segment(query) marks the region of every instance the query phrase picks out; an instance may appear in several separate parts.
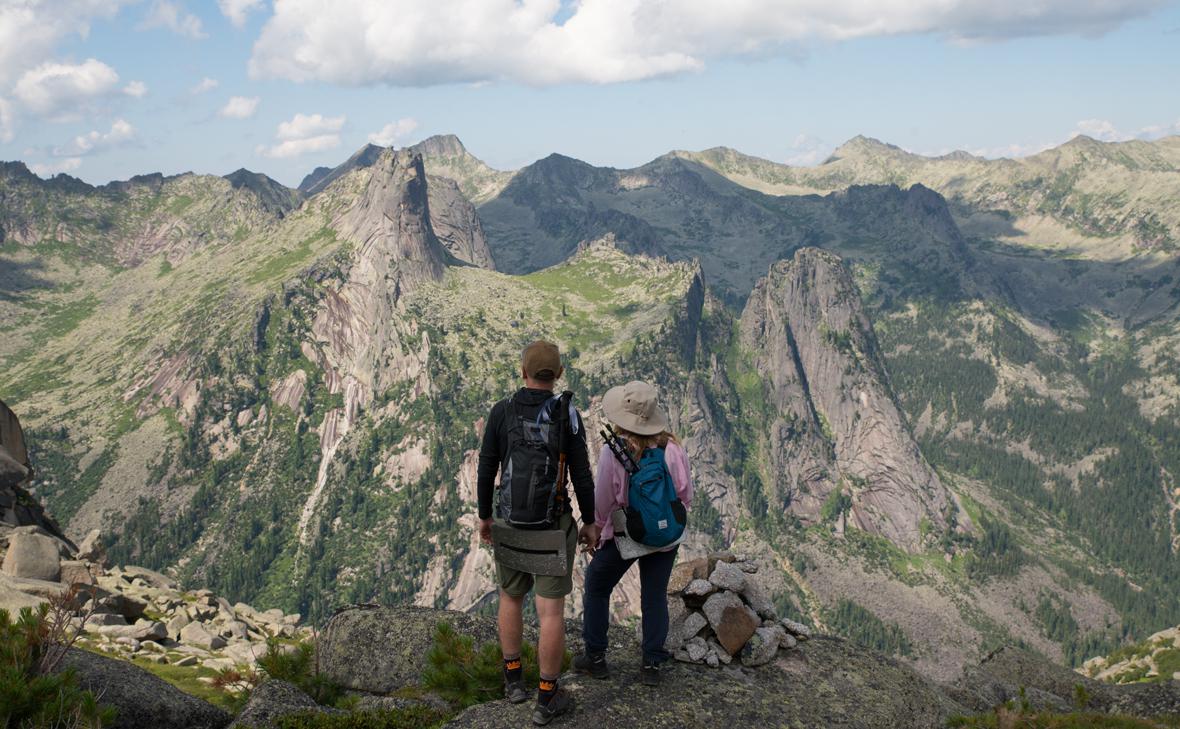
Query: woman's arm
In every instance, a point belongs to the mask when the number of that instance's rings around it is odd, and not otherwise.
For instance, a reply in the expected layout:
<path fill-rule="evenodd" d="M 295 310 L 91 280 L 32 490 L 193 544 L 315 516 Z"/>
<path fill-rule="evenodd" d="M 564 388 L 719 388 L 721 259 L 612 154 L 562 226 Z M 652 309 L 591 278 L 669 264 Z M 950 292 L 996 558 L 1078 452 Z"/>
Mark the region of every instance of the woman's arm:
<path fill-rule="evenodd" d="M 610 523 L 610 514 L 623 506 L 619 492 L 619 484 L 624 483 L 620 476 L 622 472 L 622 467 L 608 449 L 604 448 L 599 457 L 595 482 L 595 522 L 601 528 Z"/>
<path fill-rule="evenodd" d="M 687 454 L 679 444 L 669 443 L 665 450 L 665 461 L 671 475 L 678 496 L 686 509 L 690 508 L 694 493 Z"/>

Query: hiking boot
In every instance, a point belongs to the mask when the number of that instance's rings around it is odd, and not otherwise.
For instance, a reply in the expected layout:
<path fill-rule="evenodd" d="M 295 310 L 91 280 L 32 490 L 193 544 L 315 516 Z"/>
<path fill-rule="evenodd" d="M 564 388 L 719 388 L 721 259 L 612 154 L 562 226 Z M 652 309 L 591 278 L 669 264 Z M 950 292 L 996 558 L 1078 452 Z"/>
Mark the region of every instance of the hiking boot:
<path fill-rule="evenodd" d="M 652 662 L 645 661 L 641 668 L 641 681 L 644 686 L 657 687 L 661 684 L 661 671 L 660 664 Z"/>
<path fill-rule="evenodd" d="M 532 718 L 534 724 L 540 726 L 548 725 L 556 717 L 572 710 L 574 706 L 574 701 L 563 688 L 558 688 L 546 704 L 539 697 Z"/>
<path fill-rule="evenodd" d="M 572 664 L 575 671 L 589 675 L 597 679 L 605 679 L 609 677 L 610 671 L 605 659 L 605 653 L 585 653 L 575 657 Z"/>
<path fill-rule="evenodd" d="M 510 703 L 517 704 L 525 702 L 529 697 L 529 693 L 526 689 L 522 680 L 511 681 L 505 678 L 505 697 Z"/>

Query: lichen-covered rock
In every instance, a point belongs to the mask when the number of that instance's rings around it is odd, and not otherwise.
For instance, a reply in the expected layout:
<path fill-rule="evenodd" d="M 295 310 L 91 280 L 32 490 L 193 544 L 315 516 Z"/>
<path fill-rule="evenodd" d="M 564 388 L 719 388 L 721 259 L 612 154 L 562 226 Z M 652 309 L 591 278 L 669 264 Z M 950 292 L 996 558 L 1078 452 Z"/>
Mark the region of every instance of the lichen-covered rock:
<path fill-rule="evenodd" d="M 349 689 L 378 694 L 387 694 L 420 680 L 423 658 L 431 647 L 437 624 L 442 621 L 450 624 L 461 634 L 471 636 L 477 645 L 498 640 L 497 626 L 494 618 L 444 610 L 401 606 L 395 607 L 355 607 L 341 611 L 330 619 L 320 636 L 320 669 L 327 677 Z M 525 640 L 535 641 L 536 633 L 532 626 L 526 626 Z"/>
<path fill-rule="evenodd" d="M 684 618 L 680 626 L 680 634 L 682 641 L 686 642 L 701 632 L 708 624 L 707 618 L 702 614 L 698 612 L 690 612 Z"/>
<path fill-rule="evenodd" d="M 229 726 L 229 729 L 265 729 L 271 726 L 276 719 L 293 714 L 313 712 L 318 713 L 344 713 L 338 710 L 322 707 L 298 688 L 287 682 L 271 679 L 258 686 L 251 694 L 245 707 Z"/>
<path fill-rule="evenodd" d="M 80 688 L 94 692 L 102 704 L 113 706 L 117 709 L 117 718 L 111 729 L 144 729 L 148 727 L 174 729 L 223 729 L 232 718 L 224 711 L 202 700 L 185 693 L 129 662 L 108 658 L 82 650 L 70 649 L 61 666 L 75 668 Z"/>
<path fill-rule="evenodd" d="M 743 665 L 750 667 L 762 666 L 774 659 L 780 644 L 781 634 L 772 628 L 758 628 L 753 635 L 745 644 L 741 651 L 741 660 Z M 782 631 L 781 627 L 777 630 Z"/>

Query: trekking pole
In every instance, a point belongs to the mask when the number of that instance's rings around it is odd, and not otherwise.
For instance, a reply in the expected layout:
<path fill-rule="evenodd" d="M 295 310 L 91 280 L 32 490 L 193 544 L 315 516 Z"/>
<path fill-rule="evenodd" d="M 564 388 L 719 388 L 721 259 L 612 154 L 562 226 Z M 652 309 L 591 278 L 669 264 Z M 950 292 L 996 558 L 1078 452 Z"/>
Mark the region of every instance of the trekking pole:
<path fill-rule="evenodd" d="M 559 398 L 558 407 L 561 411 L 555 421 L 559 428 L 558 444 L 559 450 L 557 486 L 562 487 L 565 481 L 567 463 L 568 431 L 570 426 L 569 419 L 569 406 L 573 395 L 572 391 L 565 390 Z"/>

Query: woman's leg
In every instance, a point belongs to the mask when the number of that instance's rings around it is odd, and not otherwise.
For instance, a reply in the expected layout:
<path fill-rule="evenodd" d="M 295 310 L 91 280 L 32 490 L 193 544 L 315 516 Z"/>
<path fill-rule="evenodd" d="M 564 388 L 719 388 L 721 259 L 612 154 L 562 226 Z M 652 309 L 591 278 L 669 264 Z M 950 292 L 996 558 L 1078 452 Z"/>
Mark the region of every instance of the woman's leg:
<path fill-rule="evenodd" d="M 667 660 L 671 655 L 664 649 L 669 629 L 669 621 L 667 597 L 667 588 L 671 572 L 676 560 L 679 547 L 670 551 L 653 553 L 639 558 L 643 639 L 643 656 L 645 664 L 658 664 Z"/>
<path fill-rule="evenodd" d="M 586 568 L 583 604 L 583 636 L 586 654 L 597 654 L 605 652 L 608 645 L 607 632 L 609 624 L 609 601 L 613 589 L 632 563 L 622 559 L 613 539 L 609 541 L 595 552 L 590 565 Z"/>

